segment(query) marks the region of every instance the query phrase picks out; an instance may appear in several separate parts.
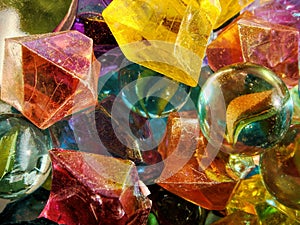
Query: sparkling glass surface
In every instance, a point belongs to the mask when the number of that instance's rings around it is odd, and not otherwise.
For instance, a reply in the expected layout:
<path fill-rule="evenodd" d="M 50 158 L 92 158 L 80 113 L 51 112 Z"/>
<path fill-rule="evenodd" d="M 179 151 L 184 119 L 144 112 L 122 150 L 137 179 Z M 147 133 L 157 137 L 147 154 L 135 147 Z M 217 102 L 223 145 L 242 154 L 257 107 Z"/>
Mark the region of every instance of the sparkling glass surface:
<path fill-rule="evenodd" d="M 293 103 L 286 85 L 270 70 L 261 66 L 249 63 L 242 63 L 223 68 L 211 76 L 204 85 L 201 92 L 199 100 L 200 114 L 200 123 L 203 133 L 210 143 L 216 146 L 222 142 L 221 150 L 230 153 L 237 153 L 245 155 L 253 155 L 258 154 L 273 146 L 282 140 L 288 128 L 292 118 L 293 107 Z"/>
<path fill-rule="evenodd" d="M 100 70 L 100 63 L 94 58 L 91 39 L 76 31 L 65 31 L 67 32 L 52 33 L 13 38 L 6 39 L 5 56 L 1 90 L 1 99 L 10 104 L 20 111 L 26 117 L 37 126 L 44 129 L 63 118 L 65 116 L 96 104 L 97 94 L 97 83 Z"/>
<path fill-rule="evenodd" d="M 0 155 L 1 159 L 0 164 L 0 198 L 11 199 L 18 199 L 31 193 L 41 186 L 48 177 L 51 167 L 50 159 L 48 156 L 48 150 L 51 149 L 51 145 L 50 138 L 46 131 L 42 131 L 37 128 L 19 115 L 5 114 L 0 115 Z"/>
<path fill-rule="evenodd" d="M 189 97 L 190 91 L 190 87 L 167 78 L 160 74 L 137 64 L 131 64 L 119 70 L 119 83 L 121 91 L 120 95 L 125 104 L 133 111 L 145 117 L 150 118 L 166 117 L 171 111 L 177 111 L 185 104 Z"/>

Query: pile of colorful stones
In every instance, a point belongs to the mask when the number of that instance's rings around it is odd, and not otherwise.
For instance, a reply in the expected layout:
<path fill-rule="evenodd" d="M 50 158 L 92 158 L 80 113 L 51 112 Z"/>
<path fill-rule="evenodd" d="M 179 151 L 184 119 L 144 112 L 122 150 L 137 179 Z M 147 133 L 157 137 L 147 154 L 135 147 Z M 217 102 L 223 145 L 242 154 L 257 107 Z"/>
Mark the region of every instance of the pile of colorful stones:
<path fill-rule="evenodd" d="M 300 224 L 300 103 L 298 87 L 299 78 L 300 4 L 299 0 L 171 0 L 74 0 L 67 3 L 66 15 L 52 32 L 9 37 L 5 39 L 1 77 L 0 132 L 0 224 L 50 224 L 179 225 L 240 224 L 281 225 Z M 11 5 L 4 1 L 0 6 L 0 10 Z"/>

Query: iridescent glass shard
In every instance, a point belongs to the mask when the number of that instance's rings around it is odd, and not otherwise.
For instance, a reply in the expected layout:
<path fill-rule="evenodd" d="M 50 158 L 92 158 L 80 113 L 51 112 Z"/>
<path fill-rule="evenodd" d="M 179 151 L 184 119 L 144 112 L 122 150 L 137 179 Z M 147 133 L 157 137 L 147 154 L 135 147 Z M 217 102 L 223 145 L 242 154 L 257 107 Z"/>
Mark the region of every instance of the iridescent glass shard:
<path fill-rule="evenodd" d="M 173 1 L 169 0 L 165 1 L 132 1 L 114 0 L 103 12 L 103 16 L 108 25 L 125 55 L 128 59 L 172 78 L 177 81 L 184 83 L 191 86 L 196 86 L 199 76 L 206 46 L 209 36 L 220 13 L 220 5 L 218 0 L 213 2 L 208 0 L 198 1 L 194 0 L 190 1 Z"/>
<path fill-rule="evenodd" d="M 299 77 L 298 58 L 298 53 L 299 31 L 295 28 L 277 24 L 273 24 L 257 18 L 249 18 L 245 19 L 238 20 L 238 25 L 241 44 L 244 61 L 255 63 L 265 66 L 271 69 L 290 87 L 292 87 L 298 84 Z"/>
<path fill-rule="evenodd" d="M 6 39 L 5 58 L 1 90 L 1 98 L 16 108 L 35 125 L 43 129 L 48 127 L 65 116 L 96 104 L 97 96 L 97 80 L 100 70 L 99 62 L 94 58 L 92 40 L 84 35 L 76 31 L 66 31 L 66 32 L 37 35 L 15 38 Z"/>
<path fill-rule="evenodd" d="M 53 179 L 51 192 L 48 202 L 40 216 L 47 218 L 60 224 L 67 224 L 71 225 L 80 224 L 123 224 L 146 224 L 151 205 L 150 201 L 145 195 L 146 186 L 142 187 L 142 183 L 139 181 L 136 169 L 133 163 L 128 160 L 122 160 L 110 157 L 68 150 L 54 149 L 50 151 L 53 166 Z"/>
<path fill-rule="evenodd" d="M 234 173 L 228 170 L 226 166 L 228 160 L 225 155 L 217 154 L 217 153 L 206 151 L 207 143 L 200 130 L 196 112 L 185 112 L 177 114 L 172 113 L 169 117 L 166 135 L 159 147 L 159 151 L 163 157 L 165 166 L 161 175 L 155 182 L 169 191 L 202 207 L 213 210 L 220 210 L 224 209 L 229 198 L 237 182 L 238 178 L 230 175 Z"/>

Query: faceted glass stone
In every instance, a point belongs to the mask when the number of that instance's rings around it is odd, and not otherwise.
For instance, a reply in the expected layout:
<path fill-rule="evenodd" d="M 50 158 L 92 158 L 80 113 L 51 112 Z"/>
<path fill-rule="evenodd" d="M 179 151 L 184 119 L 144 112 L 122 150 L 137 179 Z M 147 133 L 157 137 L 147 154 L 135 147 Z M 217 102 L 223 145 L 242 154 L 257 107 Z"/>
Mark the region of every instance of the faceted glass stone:
<path fill-rule="evenodd" d="M 103 16 L 123 52 L 128 59 L 167 76 L 175 80 L 191 86 L 196 86 L 198 81 L 199 76 L 207 42 L 214 25 L 220 13 L 220 6 L 219 1 L 214 1 L 206 0 L 198 1 L 194 0 L 190 1 L 169 0 L 163 1 L 155 0 L 151 1 L 145 0 L 140 1 L 122 0 L 114 0 L 103 12 Z"/>
<path fill-rule="evenodd" d="M 291 126 L 284 138 L 278 145 L 269 151 L 262 154 L 261 161 L 261 172 L 263 177 L 264 183 L 266 187 L 273 196 L 282 204 L 295 209 L 300 210 L 300 192 L 299 194 L 300 186 L 300 151 L 299 147 L 300 139 L 300 125 Z"/>
<path fill-rule="evenodd" d="M 5 58 L 1 91 L 1 99 L 13 106 L 38 127 L 44 129 L 66 116 L 96 104 L 97 98 L 97 80 L 100 70 L 99 62 L 93 57 L 92 40 L 77 31 L 68 31 L 59 33 L 53 33 L 6 39 Z"/>
<path fill-rule="evenodd" d="M 265 66 L 271 69 L 290 87 L 298 85 L 299 76 L 298 59 L 298 51 L 299 33 L 296 28 L 270 23 L 260 19 L 254 18 L 245 18 L 238 21 L 238 26 L 242 50 L 244 61 L 255 63 Z"/>
<path fill-rule="evenodd" d="M 221 7 L 221 13 L 215 25 L 214 24 L 214 28 L 217 28 L 224 24 L 227 21 L 233 17 L 237 14 L 244 8 L 253 2 L 255 1 L 253 0 L 245 0 L 241 1 L 237 0 L 219 0 Z"/>
<path fill-rule="evenodd" d="M 161 175 L 155 182 L 165 189 L 187 200 L 204 208 L 212 210 L 223 210 L 237 182 L 238 178 L 230 168 L 227 168 L 228 156 L 221 154 L 217 155 L 217 152 L 207 150 L 207 143 L 200 131 L 199 124 L 196 111 L 192 112 L 183 112 L 178 114 L 174 113 L 170 114 L 168 122 L 166 134 L 164 139 L 159 146 L 159 151 L 163 157 L 165 166 Z"/>
<path fill-rule="evenodd" d="M 54 149 L 50 151 L 53 168 L 53 180 L 50 195 L 48 202 L 40 216 L 51 220 L 60 224 L 67 224 L 71 225 L 80 224 L 125 224 L 146 224 L 151 207 L 151 202 L 145 195 L 148 190 L 139 180 L 135 166 L 130 160 L 122 160 L 110 157 L 75 151 L 58 149 Z"/>
<path fill-rule="evenodd" d="M 78 14 L 72 28 L 73 30 L 77 30 L 84 34 L 93 39 L 94 49 L 94 53 L 97 58 L 108 51 L 118 46 L 116 41 L 114 37 L 108 27 L 101 14 L 96 12 L 88 12 L 86 13 Z"/>
<path fill-rule="evenodd" d="M 170 112 L 179 110 L 188 100 L 190 92 L 190 87 L 181 83 L 169 79 L 158 73 L 137 64 L 131 64 L 119 70 L 119 83 L 121 91 L 119 95 L 127 106 L 133 111 L 147 118 L 156 118 L 168 116 Z"/>
<path fill-rule="evenodd" d="M 246 11 L 238 17 L 223 30 L 217 35 L 216 39 L 211 42 L 207 47 L 206 52 L 209 66 L 211 67 L 213 71 L 217 71 L 223 67 L 236 63 L 243 62 L 243 57 L 241 48 L 237 22 L 242 18 L 252 17 L 252 15 L 250 12 Z"/>
<path fill-rule="evenodd" d="M 153 205 L 151 210 L 156 216 L 159 225 L 203 225 L 207 214 L 206 210 L 196 205 L 165 190 L 156 186 L 150 186 L 151 195 L 148 197 L 153 201 Z"/>
<path fill-rule="evenodd" d="M 261 175 L 257 174 L 248 179 L 242 180 L 239 185 L 236 189 L 226 207 L 227 214 L 231 214 L 237 211 L 242 211 L 253 215 L 257 215 L 260 223 L 258 224 L 266 225 L 273 224 L 280 225 L 284 224 L 286 225 L 293 224 L 295 225 L 300 223 L 296 219 L 294 214 L 293 216 L 293 211 L 280 205 L 269 193 L 264 186 Z"/>
<path fill-rule="evenodd" d="M 251 214 L 241 211 L 237 211 L 215 222 L 210 225 L 243 225 L 247 224 L 256 225 L 260 225 L 258 218 L 256 215 Z"/>
<path fill-rule="evenodd" d="M 300 2 L 296 0 L 270 0 L 263 4 L 258 5 L 252 9 L 254 14 L 258 17 L 271 23 L 281 24 L 284 25 L 294 27 L 300 30 L 300 19 L 299 21 L 300 14 L 299 16 L 300 10 Z"/>
<path fill-rule="evenodd" d="M 274 72 L 264 67 L 250 63 L 242 63 L 226 67 L 220 70 L 211 76 L 204 85 L 199 98 L 200 118 L 200 123 L 203 134 L 213 146 L 221 147 L 222 151 L 244 155 L 255 155 L 260 153 L 280 142 L 283 138 L 291 122 L 293 109 L 293 103 L 288 90 L 282 80 L 278 78 Z"/>
<path fill-rule="evenodd" d="M 49 135 L 46 131 L 41 131 L 18 114 L 2 114 L 0 117 L 0 191 L 0 198 L 15 200 L 23 197 L 33 192 L 41 186 L 47 178 L 51 169 L 51 164 L 50 159 L 48 156 L 48 150 L 51 149 L 51 143 Z"/>

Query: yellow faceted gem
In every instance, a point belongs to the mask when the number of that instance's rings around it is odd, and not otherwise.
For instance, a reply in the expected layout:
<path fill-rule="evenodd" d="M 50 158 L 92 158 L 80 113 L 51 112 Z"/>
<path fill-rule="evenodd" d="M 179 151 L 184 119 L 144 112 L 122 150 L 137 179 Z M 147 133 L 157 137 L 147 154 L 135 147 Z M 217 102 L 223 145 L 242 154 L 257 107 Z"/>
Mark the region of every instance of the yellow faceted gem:
<path fill-rule="evenodd" d="M 219 0 L 212 1 L 210 0 L 143 0 L 114 0 L 103 12 L 103 16 L 116 39 L 122 51 L 128 59 L 167 76 L 175 80 L 190 86 L 196 86 L 200 75 L 201 67 L 207 44 L 209 37 L 221 10 Z"/>
<path fill-rule="evenodd" d="M 214 26 L 214 30 L 215 29 L 219 27 L 225 23 L 227 21 L 233 17 L 238 13 L 244 8 L 253 2 L 255 1 L 253 0 L 219 0 L 221 7 L 221 13 L 217 21 Z"/>

